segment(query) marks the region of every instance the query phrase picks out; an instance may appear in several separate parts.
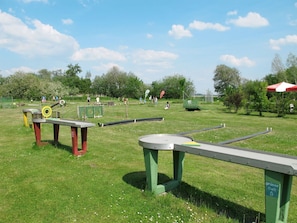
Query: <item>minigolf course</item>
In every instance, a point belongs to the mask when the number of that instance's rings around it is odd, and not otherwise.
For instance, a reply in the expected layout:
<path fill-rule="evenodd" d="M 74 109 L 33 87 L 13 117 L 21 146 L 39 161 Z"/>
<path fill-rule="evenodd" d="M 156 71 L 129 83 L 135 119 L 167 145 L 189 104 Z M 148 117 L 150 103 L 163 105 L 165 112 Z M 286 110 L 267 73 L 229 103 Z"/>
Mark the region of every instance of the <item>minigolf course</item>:
<path fill-rule="evenodd" d="M 248 149 L 232 147 L 225 145 L 239 140 L 243 140 L 270 132 L 272 128 L 267 128 L 266 131 L 253 134 L 248 137 L 242 137 L 232 140 L 226 141 L 216 144 L 195 141 L 190 137 L 180 134 L 156 134 L 146 135 L 139 138 L 138 143 L 143 149 L 144 158 L 146 173 L 146 190 L 150 191 L 156 194 L 160 194 L 173 189 L 179 186 L 182 180 L 182 175 L 185 170 L 184 165 L 185 154 L 197 155 L 209 158 L 257 168 L 264 170 L 265 207 L 266 223 L 273 223 L 282 222 L 287 223 L 292 183 L 293 176 L 297 176 L 297 157 Z M 158 184 L 158 155 L 159 151 L 171 151 L 173 154 L 173 179 L 168 182 L 162 184 Z"/>

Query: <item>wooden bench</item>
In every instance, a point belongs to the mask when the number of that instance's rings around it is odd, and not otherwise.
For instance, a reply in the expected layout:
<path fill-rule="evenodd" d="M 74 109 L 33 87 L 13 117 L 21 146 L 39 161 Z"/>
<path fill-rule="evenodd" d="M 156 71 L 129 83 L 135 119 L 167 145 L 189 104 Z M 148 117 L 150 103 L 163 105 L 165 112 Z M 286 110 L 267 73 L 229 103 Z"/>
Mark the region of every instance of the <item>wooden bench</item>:
<path fill-rule="evenodd" d="M 72 151 L 73 155 L 77 156 L 85 154 L 87 151 L 87 128 L 95 126 L 95 124 L 81 121 L 71 120 L 61 119 L 51 118 L 45 119 L 39 118 L 35 118 L 37 119 L 33 119 L 34 130 L 35 134 L 36 144 L 37 146 L 41 146 L 44 144 L 41 140 L 41 123 L 49 124 L 53 124 L 54 145 L 58 145 L 59 132 L 60 126 L 69 126 L 71 127 L 72 147 Z M 78 149 L 78 128 L 82 129 L 81 130 L 81 150 Z"/>
<path fill-rule="evenodd" d="M 145 162 L 147 187 L 146 189 L 156 194 L 159 194 L 175 188 L 181 183 L 185 153 L 202 156 L 234 163 L 262 169 L 264 170 L 265 178 L 265 206 L 266 222 L 269 223 L 287 222 L 292 182 L 293 176 L 297 176 L 297 157 L 289 156 L 273 153 L 244 149 L 220 145 L 204 143 L 199 142 L 199 146 L 188 144 L 187 143 L 192 141 L 190 137 L 180 135 L 158 134 L 153 134 L 139 138 L 139 145 L 143 147 L 144 159 Z M 158 184 L 158 150 L 168 150 L 173 152 L 173 180 L 163 184 Z"/>

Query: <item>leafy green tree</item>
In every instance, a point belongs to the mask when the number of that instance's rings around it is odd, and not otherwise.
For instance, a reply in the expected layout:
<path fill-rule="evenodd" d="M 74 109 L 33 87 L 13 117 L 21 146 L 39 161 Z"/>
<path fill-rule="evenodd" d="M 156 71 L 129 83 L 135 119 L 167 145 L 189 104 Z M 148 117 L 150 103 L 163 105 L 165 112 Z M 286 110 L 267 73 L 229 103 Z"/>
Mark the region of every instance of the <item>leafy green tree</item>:
<path fill-rule="evenodd" d="M 247 115 L 251 113 L 249 112 L 254 109 L 254 110 L 258 111 L 260 116 L 262 116 L 262 112 L 264 111 L 267 106 L 268 100 L 266 86 L 267 88 L 267 83 L 268 82 L 264 81 L 254 80 L 256 81 L 248 81 L 242 85 L 242 87 L 244 95 L 244 102 Z"/>
<path fill-rule="evenodd" d="M 290 83 L 292 83 L 297 84 L 297 58 L 294 54 L 290 53 L 288 56 L 286 63 L 287 67 L 286 71 L 286 75 L 290 81 Z"/>
<path fill-rule="evenodd" d="M 105 94 L 112 97 L 123 97 L 124 95 L 123 88 L 126 74 L 118 69 L 117 67 L 113 67 L 113 68 L 109 70 L 106 74 L 102 75 L 105 80 Z"/>
<path fill-rule="evenodd" d="M 91 90 L 92 85 L 91 76 L 92 75 L 91 72 L 88 71 L 85 76 L 85 78 L 80 78 L 80 83 L 78 87 L 79 88 L 79 92 L 84 94 L 88 94 L 92 93 L 92 88 Z"/>
<path fill-rule="evenodd" d="M 274 112 L 276 112 L 278 117 L 285 117 L 286 113 L 290 112 L 289 111 L 289 104 L 293 101 L 294 97 L 293 98 L 293 93 L 287 92 L 273 92 L 272 95 L 273 96 L 269 98 L 270 103 L 273 105 L 275 105 L 273 109 L 270 109 Z"/>
<path fill-rule="evenodd" d="M 166 92 L 164 96 L 166 98 L 183 98 L 183 93 L 185 93 L 185 95 L 193 95 L 195 92 L 195 88 L 193 82 L 190 80 L 188 80 L 183 76 L 179 74 L 175 74 L 175 75 L 163 77 L 162 81 L 156 81 L 152 82 L 152 86 L 153 90 L 152 91 L 153 95 L 158 96 L 163 89 Z"/>
<path fill-rule="evenodd" d="M 282 82 L 282 79 L 278 76 L 274 74 L 269 74 L 267 75 L 262 79 L 266 81 L 268 85 L 276 84 L 277 83 Z"/>
<path fill-rule="evenodd" d="M 215 70 L 213 79 L 214 83 L 215 92 L 217 92 L 219 96 L 223 96 L 227 87 L 232 86 L 235 88 L 237 88 L 240 86 L 241 82 L 241 78 L 239 72 L 236 68 L 231 68 L 225 65 L 218 65 Z"/>
<path fill-rule="evenodd" d="M 278 83 L 284 81 L 291 83 L 297 84 L 297 58 L 294 54 L 290 53 L 288 56 L 286 63 L 286 68 L 284 65 L 281 60 L 280 56 L 277 53 L 276 55 L 272 62 L 271 69 L 272 69 L 272 73 L 265 76 L 263 79 L 270 85 Z"/>
<path fill-rule="evenodd" d="M 95 76 L 94 80 L 93 80 L 91 88 L 92 88 L 94 94 L 101 95 L 106 95 L 106 80 L 103 75 L 101 76 Z"/>
<path fill-rule="evenodd" d="M 30 99 L 36 100 L 40 100 L 42 95 L 41 94 L 41 87 L 39 78 L 35 75 L 31 73 L 17 72 L 16 73 L 12 75 L 5 79 L 5 83 L 3 85 L 4 93 L 2 93 L 6 96 L 10 96 L 14 98 L 25 99 L 29 100 Z"/>
<path fill-rule="evenodd" d="M 82 71 L 81 67 L 77 64 L 74 65 L 70 64 L 67 66 L 68 68 L 66 71 L 66 76 L 69 77 L 76 77 L 79 73 L 83 72 Z"/>
<path fill-rule="evenodd" d="M 286 68 L 284 65 L 279 55 L 277 54 L 276 54 L 274 59 L 273 59 L 271 67 L 272 67 L 272 72 L 274 73 L 265 76 L 264 79 L 268 84 L 269 85 L 275 84 L 280 82 L 285 81 L 289 83 L 297 83 L 297 58 L 294 54 L 290 53 L 288 56 L 286 63 Z M 271 110 L 277 112 L 277 115 L 281 117 L 285 116 L 288 110 L 289 106 L 289 104 L 293 101 L 291 100 L 295 100 L 296 93 L 282 92 L 284 93 L 276 92 L 267 92 L 268 100 L 269 100 L 271 105 L 276 105 L 274 106 L 276 107 Z"/>
<path fill-rule="evenodd" d="M 272 62 L 271 67 L 272 73 L 276 75 L 280 80 L 288 82 L 287 75 L 286 77 L 285 67 L 279 54 L 276 54 Z"/>
<path fill-rule="evenodd" d="M 39 69 L 37 76 L 41 79 L 49 81 L 52 80 L 52 72 L 51 72 L 46 69 L 41 69 L 40 71 Z"/>
<path fill-rule="evenodd" d="M 3 96 L 5 94 L 5 90 L 3 86 L 6 80 L 6 78 L 1 75 L 0 76 L 0 96 Z"/>
<path fill-rule="evenodd" d="M 144 95 L 143 94 L 143 93 L 145 90 L 143 82 L 135 75 L 133 73 L 129 73 L 126 78 L 124 94 L 128 97 L 133 98 L 138 98 Z"/>
<path fill-rule="evenodd" d="M 74 65 L 70 64 L 67 66 L 68 68 L 65 73 L 64 78 L 63 78 L 60 80 L 64 85 L 70 87 L 68 88 L 71 89 L 70 95 L 74 95 L 78 93 L 79 93 L 80 86 L 81 82 L 79 77 L 78 74 L 82 72 L 81 67 L 77 64 Z"/>
<path fill-rule="evenodd" d="M 58 96 L 59 98 L 63 98 L 68 95 L 69 95 L 70 89 L 66 86 L 61 83 L 62 82 L 56 81 L 47 81 L 41 80 L 40 84 L 41 86 L 41 90 L 40 94 L 47 97 L 49 101 L 54 95 L 54 97 Z"/>
<path fill-rule="evenodd" d="M 267 84 L 274 84 L 283 81 L 291 83 L 297 83 L 297 58 L 294 54 L 290 53 L 287 58 L 286 63 L 286 67 L 283 63 L 280 56 L 277 53 L 275 56 L 272 62 L 271 68 L 272 70 L 273 75 L 276 77 L 277 81 L 272 83 L 267 82 L 269 83 Z"/>
<path fill-rule="evenodd" d="M 153 96 L 158 96 L 160 93 L 164 88 L 164 84 L 160 81 L 153 81 L 151 85 L 152 87 L 150 94 Z"/>
<path fill-rule="evenodd" d="M 236 88 L 236 87 L 230 85 L 225 88 L 225 90 L 223 98 L 223 102 L 224 106 L 225 106 L 230 110 L 234 109 L 235 111 L 236 114 L 240 108 L 242 107 L 243 95 L 243 94 L 240 88 Z"/>
<path fill-rule="evenodd" d="M 96 76 L 92 84 L 93 92 L 96 94 L 102 94 L 118 98 L 121 97 L 138 98 L 142 96 L 143 96 L 145 89 L 143 82 L 135 75 L 132 73 L 128 73 L 121 71 L 116 67 L 111 68 L 106 74 L 104 74 L 101 76 Z"/>

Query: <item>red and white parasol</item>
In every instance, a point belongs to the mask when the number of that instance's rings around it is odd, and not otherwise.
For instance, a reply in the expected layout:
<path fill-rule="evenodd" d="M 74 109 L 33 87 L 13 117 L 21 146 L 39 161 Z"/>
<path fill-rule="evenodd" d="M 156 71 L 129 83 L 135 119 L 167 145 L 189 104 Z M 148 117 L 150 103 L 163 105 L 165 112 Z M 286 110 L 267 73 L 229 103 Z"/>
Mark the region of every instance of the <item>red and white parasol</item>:
<path fill-rule="evenodd" d="M 281 82 L 276 84 L 270 85 L 268 86 L 267 89 L 268 92 L 280 92 L 293 91 L 295 90 L 288 90 L 294 88 L 296 89 L 295 91 L 297 91 L 297 87 L 297 85 L 292 84 L 285 82 Z"/>
<path fill-rule="evenodd" d="M 297 91 L 297 85 L 287 88 L 287 91 Z"/>

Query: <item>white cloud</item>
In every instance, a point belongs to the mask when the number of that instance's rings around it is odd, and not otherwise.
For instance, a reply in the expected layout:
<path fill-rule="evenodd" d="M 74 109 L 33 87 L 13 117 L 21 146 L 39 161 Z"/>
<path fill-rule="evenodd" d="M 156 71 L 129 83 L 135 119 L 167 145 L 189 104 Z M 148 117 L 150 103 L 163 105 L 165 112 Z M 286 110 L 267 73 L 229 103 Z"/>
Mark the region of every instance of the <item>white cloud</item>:
<path fill-rule="evenodd" d="M 2 72 L 4 75 L 5 76 L 9 76 L 16 73 L 17 72 L 31 73 L 30 72 L 34 73 L 37 71 L 35 70 L 34 70 L 31 68 L 24 66 L 20 66 L 22 67 L 12 68 L 11 69 L 2 71 Z"/>
<path fill-rule="evenodd" d="M 145 36 L 149 39 L 153 38 L 153 35 L 148 33 L 148 34 Z"/>
<path fill-rule="evenodd" d="M 177 39 L 180 39 L 184 37 L 192 37 L 192 35 L 190 31 L 186 29 L 185 29 L 183 25 L 172 25 L 172 29 L 169 31 L 168 32 L 169 35 L 172 36 Z"/>
<path fill-rule="evenodd" d="M 137 59 L 138 58 L 148 61 L 157 60 L 169 59 L 173 60 L 177 58 L 179 56 L 177 55 L 169 52 L 163 51 L 145 50 L 141 49 L 136 52 Z"/>
<path fill-rule="evenodd" d="M 202 30 L 210 29 L 218 31 L 225 31 L 229 29 L 229 27 L 224 26 L 218 23 L 207 23 L 195 20 L 194 22 L 193 20 L 193 22 L 189 24 L 189 28 L 193 29 Z"/>
<path fill-rule="evenodd" d="M 232 19 L 227 21 L 227 23 L 231 23 L 237 26 L 244 27 L 257 27 L 268 26 L 269 24 L 268 20 L 260 15 L 260 14 L 253 12 L 249 12 L 246 17 L 242 17 L 240 16 L 236 19 Z"/>
<path fill-rule="evenodd" d="M 231 11 L 227 12 L 227 15 L 232 16 L 233 15 L 237 15 L 238 12 L 235 10 L 233 11 Z"/>
<path fill-rule="evenodd" d="M 250 67 L 255 65 L 255 62 L 251 60 L 247 57 L 239 58 L 234 57 L 236 56 L 225 54 L 227 55 L 224 55 L 220 56 L 220 60 L 224 61 L 225 62 L 229 63 L 234 66 L 245 66 Z"/>
<path fill-rule="evenodd" d="M 295 2 L 294 6 L 297 8 L 297 2 Z"/>
<path fill-rule="evenodd" d="M 18 54 L 29 56 L 51 55 L 66 54 L 71 53 L 79 47 L 78 43 L 77 43 L 73 37 L 63 34 L 54 29 L 52 26 L 44 24 L 38 20 L 29 21 L 33 28 L 28 27 L 24 22 L 17 18 L 7 13 L 0 11 L 0 47 L 7 49 Z"/>
<path fill-rule="evenodd" d="M 151 66 L 155 66 L 165 68 L 172 67 L 172 61 L 178 58 L 178 55 L 174 54 L 169 52 L 163 51 L 145 50 L 141 49 L 137 51 L 136 51 L 133 56 L 134 58 L 133 62 L 137 64 L 139 64 Z"/>
<path fill-rule="evenodd" d="M 62 19 L 62 23 L 66 25 L 70 25 L 73 24 L 73 20 L 69 19 Z"/>
<path fill-rule="evenodd" d="M 95 48 L 87 48 L 78 50 L 72 55 L 71 59 L 76 60 L 74 61 L 87 60 L 109 60 L 120 61 L 124 61 L 126 60 L 125 56 L 124 56 L 118 52 L 110 50 L 106 48 L 102 47 L 99 47 Z"/>
<path fill-rule="evenodd" d="M 297 44 L 297 35 L 287 35 L 286 37 L 278 39 L 274 40 L 276 39 L 270 39 L 269 42 L 272 49 L 276 50 L 280 50 L 281 46 L 287 45 L 290 44 Z"/>

